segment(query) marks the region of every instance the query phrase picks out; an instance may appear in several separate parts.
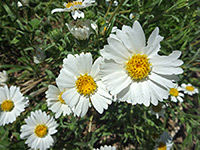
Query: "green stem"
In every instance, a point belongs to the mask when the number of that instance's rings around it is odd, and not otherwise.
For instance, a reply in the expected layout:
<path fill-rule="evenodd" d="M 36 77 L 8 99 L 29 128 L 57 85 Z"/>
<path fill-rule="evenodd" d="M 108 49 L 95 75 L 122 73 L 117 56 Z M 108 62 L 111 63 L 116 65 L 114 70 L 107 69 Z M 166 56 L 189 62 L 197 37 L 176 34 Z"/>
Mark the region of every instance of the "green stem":
<path fill-rule="evenodd" d="M 119 10 L 120 8 L 123 4 L 125 0 L 121 0 L 120 3 L 112 14 L 108 21 L 108 25 L 109 24 L 115 15 Z"/>

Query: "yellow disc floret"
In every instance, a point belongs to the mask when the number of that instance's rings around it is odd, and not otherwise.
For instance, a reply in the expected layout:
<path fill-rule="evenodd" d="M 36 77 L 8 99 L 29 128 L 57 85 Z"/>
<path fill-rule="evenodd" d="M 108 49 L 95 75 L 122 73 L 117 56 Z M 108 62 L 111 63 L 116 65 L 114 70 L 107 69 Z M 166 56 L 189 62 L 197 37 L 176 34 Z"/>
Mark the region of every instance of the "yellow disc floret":
<path fill-rule="evenodd" d="M 62 97 L 62 94 L 65 92 L 61 92 L 58 97 L 60 102 L 60 103 L 65 104 L 66 104 Z"/>
<path fill-rule="evenodd" d="M 66 6 L 64 7 L 69 8 L 73 6 L 73 3 L 71 2 L 69 2 L 64 5 Z"/>
<path fill-rule="evenodd" d="M 13 101 L 9 100 L 4 100 L 1 105 L 1 109 L 4 111 L 10 111 L 14 108 L 14 104 Z"/>
<path fill-rule="evenodd" d="M 78 5 L 82 5 L 82 2 L 78 1 L 72 1 L 74 2 L 69 2 L 65 4 L 65 6 L 66 8 L 75 7 Z"/>
<path fill-rule="evenodd" d="M 77 78 L 76 85 L 77 92 L 80 92 L 78 93 L 85 95 L 83 96 L 89 95 L 94 92 L 97 88 L 97 86 L 94 80 L 91 76 L 86 73 L 85 75 L 81 75 Z"/>
<path fill-rule="evenodd" d="M 130 77 L 134 80 L 139 80 L 143 79 L 147 77 L 151 69 L 151 64 L 149 62 L 149 58 L 148 60 L 147 55 L 143 54 L 144 55 L 138 54 L 134 54 L 128 61 L 126 64 L 125 70 L 126 69 Z"/>
<path fill-rule="evenodd" d="M 179 95 L 179 91 L 175 88 L 171 88 L 169 94 L 170 92 L 170 95 L 177 97 Z"/>
<path fill-rule="evenodd" d="M 186 90 L 190 91 L 194 91 L 194 87 L 192 86 L 186 86 Z"/>
<path fill-rule="evenodd" d="M 162 142 L 160 142 L 158 146 L 158 150 L 167 150 L 167 149 L 166 145 Z"/>
<path fill-rule="evenodd" d="M 162 104 L 158 104 L 157 106 L 152 106 L 152 110 L 155 112 L 160 112 L 162 109 Z"/>
<path fill-rule="evenodd" d="M 48 129 L 46 125 L 42 124 L 38 125 L 37 125 L 34 131 L 34 132 L 36 135 L 37 136 L 41 138 L 47 135 L 47 133 Z"/>

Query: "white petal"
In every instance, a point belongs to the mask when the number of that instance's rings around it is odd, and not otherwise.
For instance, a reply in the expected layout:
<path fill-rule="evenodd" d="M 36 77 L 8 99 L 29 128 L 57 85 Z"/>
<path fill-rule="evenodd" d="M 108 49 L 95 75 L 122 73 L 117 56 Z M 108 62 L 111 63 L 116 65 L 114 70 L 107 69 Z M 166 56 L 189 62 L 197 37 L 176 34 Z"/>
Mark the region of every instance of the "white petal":
<path fill-rule="evenodd" d="M 80 94 L 78 94 L 76 88 L 71 88 L 73 89 L 68 89 L 67 91 L 62 94 L 62 98 L 64 99 L 66 104 L 71 108 L 73 108 L 78 102 L 80 98 Z"/>
<path fill-rule="evenodd" d="M 57 9 L 53 9 L 51 12 L 52 14 L 56 12 L 69 12 L 70 10 L 71 9 L 67 9 L 63 8 L 65 9 L 59 8 L 55 8 Z"/>
<path fill-rule="evenodd" d="M 74 10 L 76 11 L 72 11 L 71 14 L 74 20 L 76 20 L 78 18 L 84 18 L 84 13 L 83 12 L 79 10 Z"/>

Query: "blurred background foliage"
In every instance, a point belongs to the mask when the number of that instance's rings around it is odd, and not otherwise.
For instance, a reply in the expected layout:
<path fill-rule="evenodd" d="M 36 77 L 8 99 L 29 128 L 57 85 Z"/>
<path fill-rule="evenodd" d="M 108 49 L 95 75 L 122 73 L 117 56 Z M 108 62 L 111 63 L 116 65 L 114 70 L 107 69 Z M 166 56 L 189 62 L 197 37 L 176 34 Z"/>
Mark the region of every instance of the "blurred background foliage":
<path fill-rule="evenodd" d="M 125 0 L 119 1 L 118 7 L 111 5 L 107 5 L 104 0 L 98 0 L 96 5 L 83 10 L 85 13 L 85 18 L 94 21 L 98 26 L 98 34 L 92 34 L 88 40 L 81 42 L 75 39 L 70 33 L 66 25 L 72 18 L 70 14 L 66 12 L 51 14 L 51 10 L 55 8 L 61 8 L 66 1 L 54 0 L 34 0 L 20 1 L 24 5 L 18 8 L 18 1 L 8 0 L 0 1 L 0 71 L 6 70 L 9 76 L 8 85 L 15 85 L 20 87 L 22 92 L 30 99 L 30 107 L 12 124 L 0 127 L 0 149 L 7 150 L 27 149 L 27 147 L 19 137 L 21 124 L 24 124 L 23 120 L 33 110 L 40 109 L 44 110 L 53 115 L 48 109 L 46 105 L 45 92 L 49 84 L 55 84 L 55 79 L 58 75 L 61 68 L 63 59 L 69 54 L 78 54 L 82 52 L 91 52 L 95 60 L 100 55 L 99 52 L 107 42 L 106 40 L 114 26 L 120 28 L 124 25 L 132 26 L 134 20 L 138 20 L 143 27 L 146 37 L 148 37 L 155 27 L 159 27 L 161 36 L 165 36 L 161 44 L 161 54 L 168 54 L 175 50 L 181 50 L 182 54 L 181 58 L 184 62 L 183 68 L 185 73 L 180 76 L 179 84 L 184 83 L 191 83 L 195 86 L 199 88 L 200 68 L 200 5 L 199 0 Z M 168 130 L 173 133 L 177 125 L 180 128 L 175 135 L 173 149 L 188 149 L 200 150 L 200 102 L 199 95 L 185 96 L 183 104 L 172 103 L 168 100 L 168 105 L 165 119 L 158 119 L 148 111 L 150 109 L 142 105 L 130 105 L 126 103 L 114 103 L 101 115 L 91 108 L 85 118 L 77 118 L 72 115 L 61 117 L 57 120 L 60 125 L 58 131 L 54 137 L 56 142 L 52 149 L 67 149 L 82 150 L 95 148 L 105 144 L 110 145 L 114 145 L 121 149 L 134 149 L 149 150 L 154 148 L 154 140 L 156 135 L 160 134 L 164 130 Z M 45 60 L 38 64 L 34 63 L 33 58 L 36 54 L 38 48 L 42 50 L 46 56 Z M 130 13 L 134 14 L 133 18 L 129 18 Z"/>

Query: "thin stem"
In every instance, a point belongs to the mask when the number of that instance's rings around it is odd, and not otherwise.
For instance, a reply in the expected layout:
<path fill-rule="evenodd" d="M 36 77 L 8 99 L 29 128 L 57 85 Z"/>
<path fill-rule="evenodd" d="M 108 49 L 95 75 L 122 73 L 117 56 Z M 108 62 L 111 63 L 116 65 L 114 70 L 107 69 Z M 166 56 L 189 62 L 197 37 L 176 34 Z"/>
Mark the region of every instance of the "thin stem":
<path fill-rule="evenodd" d="M 109 24 L 115 15 L 119 10 L 120 8 L 123 4 L 125 0 L 121 0 L 121 2 L 120 3 L 112 14 L 109 20 L 108 19 L 108 24 Z"/>

